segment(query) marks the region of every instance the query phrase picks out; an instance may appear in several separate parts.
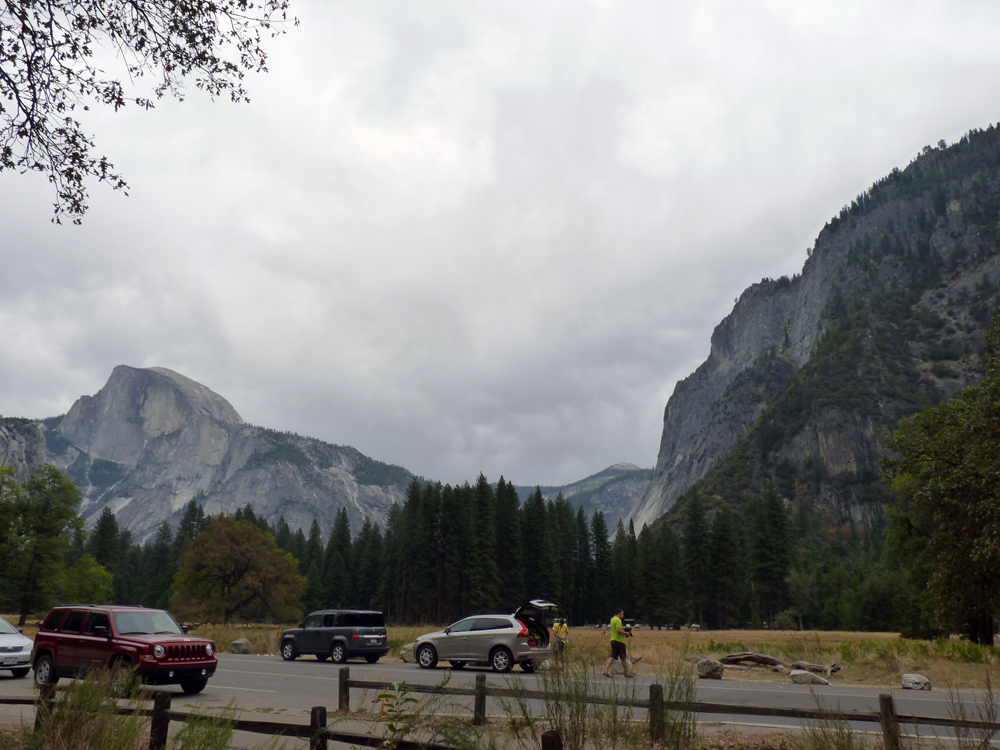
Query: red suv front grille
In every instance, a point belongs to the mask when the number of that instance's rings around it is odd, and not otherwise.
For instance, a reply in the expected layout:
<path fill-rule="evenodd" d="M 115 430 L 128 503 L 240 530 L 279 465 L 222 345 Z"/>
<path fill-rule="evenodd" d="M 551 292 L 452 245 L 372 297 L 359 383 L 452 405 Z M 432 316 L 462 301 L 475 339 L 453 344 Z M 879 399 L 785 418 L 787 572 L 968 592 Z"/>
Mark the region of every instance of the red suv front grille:
<path fill-rule="evenodd" d="M 205 647 L 203 644 L 186 644 L 182 645 L 168 645 L 166 648 L 166 658 L 175 660 L 196 659 L 203 659 L 207 658 Z"/>

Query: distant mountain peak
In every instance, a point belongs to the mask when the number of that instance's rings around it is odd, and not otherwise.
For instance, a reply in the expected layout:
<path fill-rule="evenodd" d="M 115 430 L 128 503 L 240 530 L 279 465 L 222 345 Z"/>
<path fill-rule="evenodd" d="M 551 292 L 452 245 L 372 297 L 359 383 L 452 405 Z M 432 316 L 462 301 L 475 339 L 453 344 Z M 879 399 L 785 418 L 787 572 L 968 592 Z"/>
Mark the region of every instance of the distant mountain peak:
<path fill-rule="evenodd" d="M 0 426 L 0 449 L 7 445 L 11 463 L 30 465 L 45 460 L 68 473 L 79 486 L 84 500 L 81 510 L 86 519 L 95 519 L 105 506 L 113 508 L 119 523 L 141 540 L 148 539 L 163 521 L 175 522 L 186 503 L 195 500 L 207 513 L 234 512 L 249 503 L 256 513 L 273 523 L 283 516 L 291 528 L 307 528 L 315 518 L 328 531 L 340 507 L 347 508 L 352 527 L 359 529 L 365 516 L 379 523 L 394 502 L 402 502 L 412 475 L 403 468 L 376 461 L 347 446 L 332 445 L 319 440 L 248 425 L 226 399 L 200 383 L 165 367 L 138 368 L 121 365 L 114 368 L 106 384 L 95 395 L 78 398 L 66 415 L 45 420 L 43 449 L 16 438 L 10 419 Z"/>

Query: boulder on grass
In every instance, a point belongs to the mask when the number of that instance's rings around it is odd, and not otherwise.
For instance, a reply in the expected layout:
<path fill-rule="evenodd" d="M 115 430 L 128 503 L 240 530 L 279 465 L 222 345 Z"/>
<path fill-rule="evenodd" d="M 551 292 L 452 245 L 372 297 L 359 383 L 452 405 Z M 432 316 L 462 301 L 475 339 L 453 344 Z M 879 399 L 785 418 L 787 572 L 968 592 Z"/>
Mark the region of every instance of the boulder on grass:
<path fill-rule="evenodd" d="M 405 644 L 401 649 L 400 656 L 403 662 L 408 663 L 415 663 L 414 650 L 415 642 Z"/>
<path fill-rule="evenodd" d="M 705 657 L 699 660 L 697 666 L 698 677 L 702 679 L 710 679 L 721 680 L 726 666 L 717 660 Z"/>
<path fill-rule="evenodd" d="M 252 654 L 252 649 L 251 644 L 249 640 L 245 638 L 241 638 L 231 642 L 231 653 L 236 654 Z"/>
<path fill-rule="evenodd" d="M 815 673 L 806 670 L 792 669 L 789 674 L 792 681 L 797 684 L 816 685 L 830 685 L 829 681 Z"/>
<path fill-rule="evenodd" d="M 921 690 L 932 690 L 931 682 L 925 676 L 914 673 L 907 673 L 902 675 L 901 680 L 902 689 Z"/>
<path fill-rule="evenodd" d="M 788 668 L 783 665 L 779 664 L 771 667 L 771 671 L 775 673 L 783 674 L 787 674 L 789 672 Z"/>

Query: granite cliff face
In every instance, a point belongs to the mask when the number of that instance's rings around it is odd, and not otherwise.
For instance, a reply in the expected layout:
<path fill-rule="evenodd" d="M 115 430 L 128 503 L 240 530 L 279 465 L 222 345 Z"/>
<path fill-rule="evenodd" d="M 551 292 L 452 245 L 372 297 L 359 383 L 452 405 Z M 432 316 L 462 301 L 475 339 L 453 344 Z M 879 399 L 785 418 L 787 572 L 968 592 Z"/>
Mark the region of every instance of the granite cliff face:
<path fill-rule="evenodd" d="M 0 466 L 10 466 L 14 468 L 16 480 L 21 483 L 26 481 L 33 467 L 42 465 L 45 461 L 45 439 L 44 434 L 37 424 L 31 420 L 20 418 L 0 418 Z"/>
<path fill-rule="evenodd" d="M 952 147 L 928 148 L 904 170 L 896 170 L 848 205 L 820 232 L 799 276 L 755 283 L 740 296 L 732 312 L 714 329 L 709 358 L 689 377 L 678 383 L 665 408 L 663 432 L 653 479 L 628 516 L 638 528 L 666 514 L 683 494 L 702 479 L 705 492 L 730 499 L 759 489 L 764 482 L 783 480 L 783 495 L 809 493 L 823 509 L 843 518 L 868 517 L 881 449 L 877 430 L 893 426 L 899 418 L 956 393 L 977 380 L 981 332 L 996 309 L 996 283 L 1000 275 L 1000 130 L 992 128 L 972 132 Z"/>
<path fill-rule="evenodd" d="M 249 503 L 256 513 L 274 523 L 282 515 L 291 528 L 308 528 L 314 518 L 328 531 L 339 508 L 346 507 L 353 526 L 359 528 L 366 515 L 378 523 L 394 501 L 401 501 L 412 475 L 404 469 L 372 460 L 352 448 L 248 425 L 223 397 L 179 374 L 163 368 L 141 369 L 118 365 L 105 386 L 95 395 L 81 397 L 66 415 L 43 421 L 47 456 L 34 455 L 30 465 L 47 461 L 66 471 L 77 483 L 85 500 L 80 512 L 90 520 L 110 505 L 122 527 L 130 529 L 138 542 L 147 539 L 163 521 L 176 521 L 189 500 L 199 501 L 206 513 L 233 512 Z"/>

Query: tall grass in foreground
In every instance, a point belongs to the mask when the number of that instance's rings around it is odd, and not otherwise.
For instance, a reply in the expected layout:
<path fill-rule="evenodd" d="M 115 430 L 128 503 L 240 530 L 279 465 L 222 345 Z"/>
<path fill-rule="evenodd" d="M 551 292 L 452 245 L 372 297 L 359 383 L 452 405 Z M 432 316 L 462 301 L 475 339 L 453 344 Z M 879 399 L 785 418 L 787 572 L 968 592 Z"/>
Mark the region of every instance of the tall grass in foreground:
<path fill-rule="evenodd" d="M 54 704 L 39 703 L 37 709 L 40 719 L 38 731 L 25 724 L 0 732 L 0 750 L 147 750 L 149 742 L 149 721 L 139 713 L 143 700 L 149 698 L 149 693 L 141 689 L 128 691 L 122 698 L 121 686 L 109 672 L 103 671 L 72 682 L 57 692 Z M 233 736 L 232 721 L 239 710 L 230 705 L 211 714 L 207 708 L 195 712 L 169 742 L 169 750 L 228 750 Z M 279 737 L 257 746 L 270 750 L 282 750 Z"/>
<path fill-rule="evenodd" d="M 639 720 L 636 705 L 649 696 L 636 680 L 624 678 L 609 679 L 603 676 L 603 663 L 593 662 L 585 652 L 538 671 L 538 688 L 543 694 L 544 713 L 537 711 L 537 703 L 528 698 L 528 691 L 520 677 L 512 676 L 506 680 L 515 697 L 498 699 L 502 715 L 495 720 L 493 731 L 500 733 L 522 750 L 533 750 L 539 746 L 542 732 L 558 730 L 566 750 L 583 750 L 587 748 L 648 748 L 652 744 L 648 730 L 648 719 Z M 686 704 L 694 700 L 695 687 L 690 668 L 682 656 L 658 669 L 653 679 L 664 687 L 664 700 L 669 703 Z M 677 750 L 688 750 L 695 740 L 695 717 L 691 711 L 683 708 L 665 712 L 665 746 Z M 602 698 L 603 702 L 591 702 L 595 698 Z M 488 742 L 483 748 L 494 746 Z"/>
<path fill-rule="evenodd" d="M 966 721 L 970 720 L 986 723 L 996 722 L 1000 705 L 1000 697 L 993 687 L 991 677 L 988 670 L 985 675 L 985 685 L 980 698 L 969 706 L 955 689 L 949 689 L 949 715 L 954 719 Z M 960 750 L 988 750 L 996 734 L 995 730 L 988 728 L 971 728 L 959 727 L 955 729 L 956 744 Z"/>
<path fill-rule="evenodd" d="M 37 732 L 24 724 L 0 739 L 0 750 L 132 750 L 149 745 L 145 719 L 136 712 L 140 705 L 135 697 L 117 700 L 109 672 L 100 672 L 91 679 L 74 681 L 66 690 L 60 692 L 58 699 L 51 708 L 43 703 L 38 706 L 40 725 Z M 119 704 L 128 711 L 123 714 L 118 713 Z"/>

